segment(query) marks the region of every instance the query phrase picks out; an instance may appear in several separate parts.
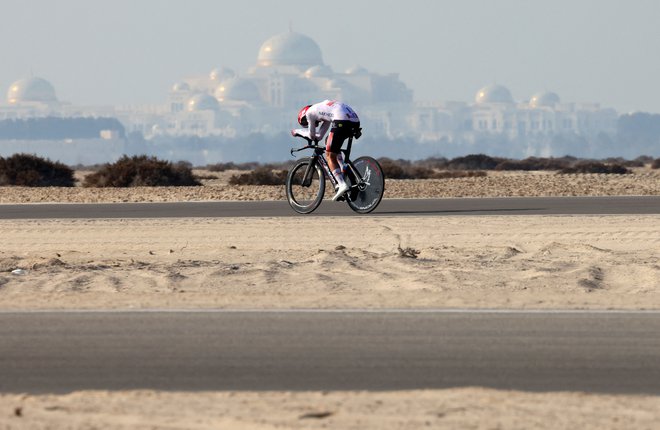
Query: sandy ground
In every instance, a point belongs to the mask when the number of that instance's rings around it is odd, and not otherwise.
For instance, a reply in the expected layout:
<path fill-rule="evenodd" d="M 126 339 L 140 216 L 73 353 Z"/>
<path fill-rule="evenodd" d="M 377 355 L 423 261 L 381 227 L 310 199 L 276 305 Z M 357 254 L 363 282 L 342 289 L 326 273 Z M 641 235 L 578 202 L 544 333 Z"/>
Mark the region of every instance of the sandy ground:
<path fill-rule="evenodd" d="M 0 221 L 0 309 L 99 308 L 352 308 L 461 307 L 490 308 L 660 309 L 660 216 L 520 216 L 374 218 L 357 216 L 338 219 L 272 219 L 42 220 Z M 366 429 L 470 428 L 477 429 L 653 429 L 660 423 L 660 396 L 616 396 L 575 393 L 533 393 L 501 391 L 470 387 L 445 390 L 389 392 L 222 392 L 188 393 L 141 391 L 118 392 L 78 392 L 62 395 L 0 394 L 0 429 L 297 429 L 307 428 Z M 482 178 L 429 181 L 387 181 L 387 197 L 517 196 L 522 195 L 660 195 L 660 172 L 644 170 L 626 176 L 501 173 Z M 228 187 L 225 175 L 201 187 L 116 190 L 0 188 L 0 203 L 45 202 L 81 202 L 282 199 L 282 187 Z"/>
<path fill-rule="evenodd" d="M 0 308 L 276 308 L 395 308 L 418 307 L 660 309 L 660 216 L 484 216 L 462 217 L 366 217 L 332 218 L 317 218 L 61 220 L 0 220 L 3 239 L 0 255 Z"/>
<path fill-rule="evenodd" d="M 589 174 L 557 174 L 553 172 L 488 172 L 486 177 L 427 180 L 386 180 L 386 198 L 492 197 L 527 196 L 567 196 L 660 195 L 660 169 L 633 168 L 633 174 L 623 175 Z M 192 187 L 140 187 L 119 189 L 115 188 L 87 188 L 79 187 L 63 188 L 53 187 L 40 189 L 24 187 L 0 187 L 0 203 L 75 202 L 160 202 L 226 200 L 285 200 L 284 186 L 240 186 L 228 185 L 228 179 L 235 174 L 246 173 L 237 171 L 218 172 L 194 171 L 205 179 L 201 180 L 204 186 Z M 78 171 L 75 177 L 80 180 L 89 172 Z"/>
<path fill-rule="evenodd" d="M 656 429 L 660 420 L 660 398 L 648 396 L 611 396 L 574 393 L 527 393 L 471 388 L 433 391 L 296 393 L 176 393 L 143 391 L 119 392 L 81 392 L 58 396 L 0 395 L 0 429 L 98 429 L 113 430 L 144 429 L 256 429 L 402 429 L 416 430 L 422 428 L 453 429 L 599 429 Z"/>

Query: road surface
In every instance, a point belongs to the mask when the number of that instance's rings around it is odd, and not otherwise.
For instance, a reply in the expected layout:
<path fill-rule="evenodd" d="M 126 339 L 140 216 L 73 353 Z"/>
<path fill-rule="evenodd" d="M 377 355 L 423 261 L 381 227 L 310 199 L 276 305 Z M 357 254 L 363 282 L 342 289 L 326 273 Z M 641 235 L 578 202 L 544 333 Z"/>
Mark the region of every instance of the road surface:
<path fill-rule="evenodd" d="M 0 392 L 66 392 L 83 389 L 236 390 L 382 390 L 423 389 L 474 386 L 537 391 L 565 390 L 610 393 L 660 393 L 660 312 L 406 311 L 196 311 L 96 312 L 0 312 Z"/>
<path fill-rule="evenodd" d="M 427 199 L 385 199 L 370 216 L 461 215 L 537 215 L 620 214 L 660 214 L 660 196 L 646 196 L 642 197 L 550 197 Z M 169 203 L 120 203 L 98 204 L 28 204 L 0 205 L 0 219 L 94 218 L 151 218 L 174 217 L 228 217 L 357 216 L 347 205 L 341 202 L 323 202 L 318 210 L 310 215 L 295 214 L 286 201 L 256 201 L 254 202 L 191 202 Z"/>

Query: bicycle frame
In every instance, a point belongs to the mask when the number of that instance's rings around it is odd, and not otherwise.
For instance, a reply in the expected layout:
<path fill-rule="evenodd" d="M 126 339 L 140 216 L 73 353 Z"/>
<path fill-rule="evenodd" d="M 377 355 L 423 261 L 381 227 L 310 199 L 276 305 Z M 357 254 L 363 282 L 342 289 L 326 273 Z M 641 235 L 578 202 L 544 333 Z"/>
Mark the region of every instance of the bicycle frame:
<path fill-rule="evenodd" d="M 303 186 L 310 186 L 316 162 L 320 163 L 326 176 L 330 179 L 334 186 L 338 185 L 337 180 L 331 172 L 326 159 L 323 155 L 326 151 L 324 148 L 317 145 L 311 145 L 311 140 L 307 139 L 310 144 L 307 146 L 296 150 L 292 149 L 290 154 L 306 149 L 314 149 L 313 161 L 308 166 L 303 179 Z M 353 138 L 352 137 L 348 139 L 347 148 L 339 150 L 344 154 L 344 162 L 348 167 L 357 180 L 357 184 L 352 184 L 351 188 L 358 187 L 363 181 L 363 179 L 358 171 L 353 165 L 350 159 L 350 153 L 351 151 Z"/>

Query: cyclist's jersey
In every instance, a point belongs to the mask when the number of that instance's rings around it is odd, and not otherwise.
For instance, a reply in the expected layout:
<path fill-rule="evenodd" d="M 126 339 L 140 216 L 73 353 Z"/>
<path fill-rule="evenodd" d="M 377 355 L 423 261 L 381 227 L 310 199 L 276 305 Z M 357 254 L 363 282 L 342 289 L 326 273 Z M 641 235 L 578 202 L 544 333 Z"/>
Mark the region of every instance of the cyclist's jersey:
<path fill-rule="evenodd" d="M 332 100 L 327 100 L 313 105 L 306 111 L 306 116 L 309 126 L 309 136 L 318 136 L 318 140 L 322 139 L 333 121 L 348 121 L 359 124 L 359 117 L 351 107 L 346 104 Z M 317 121 L 323 122 L 322 123 L 317 133 L 316 129 L 316 125 Z"/>

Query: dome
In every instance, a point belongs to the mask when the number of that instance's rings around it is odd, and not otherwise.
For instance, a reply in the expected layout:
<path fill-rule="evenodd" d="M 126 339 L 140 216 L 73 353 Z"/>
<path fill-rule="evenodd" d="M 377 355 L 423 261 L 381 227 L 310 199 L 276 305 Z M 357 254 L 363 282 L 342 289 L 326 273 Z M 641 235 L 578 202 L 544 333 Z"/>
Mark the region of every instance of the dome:
<path fill-rule="evenodd" d="M 349 75 L 366 75 L 369 73 L 367 69 L 361 66 L 357 65 L 356 65 L 352 67 L 348 69 L 347 69 L 345 73 Z"/>
<path fill-rule="evenodd" d="M 506 87 L 499 85 L 492 85 L 483 88 L 478 91 L 476 95 L 475 100 L 477 104 L 488 103 L 514 103 L 513 98 L 510 92 Z"/>
<path fill-rule="evenodd" d="M 311 67 L 305 71 L 304 76 L 307 78 L 313 78 L 330 77 L 334 74 L 330 66 L 324 65 L 317 65 L 312 67 Z"/>
<path fill-rule="evenodd" d="M 47 81 L 41 78 L 35 77 L 18 80 L 11 85 L 7 94 L 7 99 L 9 104 L 14 104 L 24 102 L 56 102 L 57 100 L 53 86 Z"/>
<path fill-rule="evenodd" d="M 232 78 L 236 76 L 234 70 L 226 67 L 220 67 L 214 69 L 210 72 L 209 77 L 212 80 L 220 82 Z"/>
<path fill-rule="evenodd" d="M 259 90 L 255 83 L 249 80 L 241 78 L 233 78 L 222 83 L 216 88 L 215 93 L 216 98 L 221 102 L 230 100 L 234 101 L 255 102 L 261 100 Z"/>
<path fill-rule="evenodd" d="M 531 98 L 529 103 L 531 107 L 535 108 L 542 107 L 553 107 L 560 102 L 560 98 L 556 93 L 552 92 L 542 92 L 536 94 Z"/>
<path fill-rule="evenodd" d="M 187 103 L 187 110 L 190 112 L 210 110 L 214 110 L 215 111 L 219 110 L 219 104 L 217 99 L 212 96 L 208 94 L 197 94 L 190 99 Z"/>
<path fill-rule="evenodd" d="M 172 86 L 172 91 L 179 92 L 183 92 L 190 91 L 190 89 L 191 89 L 189 84 L 185 82 L 179 82 L 181 83 L 177 83 Z"/>
<path fill-rule="evenodd" d="M 272 37 L 262 44 L 258 54 L 257 64 L 262 67 L 288 65 L 308 67 L 324 64 L 323 63 L 321 50 L 314 40 L 304 35 L 293 32 L 287 32 Z"/>

